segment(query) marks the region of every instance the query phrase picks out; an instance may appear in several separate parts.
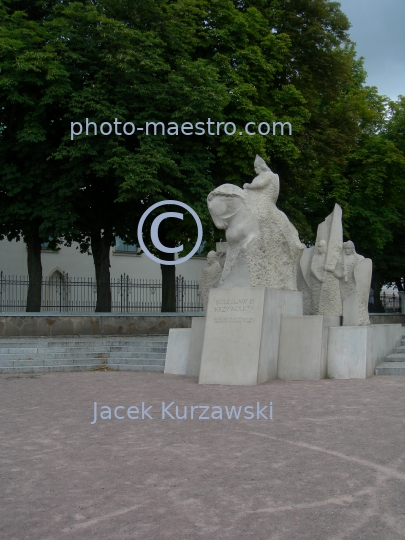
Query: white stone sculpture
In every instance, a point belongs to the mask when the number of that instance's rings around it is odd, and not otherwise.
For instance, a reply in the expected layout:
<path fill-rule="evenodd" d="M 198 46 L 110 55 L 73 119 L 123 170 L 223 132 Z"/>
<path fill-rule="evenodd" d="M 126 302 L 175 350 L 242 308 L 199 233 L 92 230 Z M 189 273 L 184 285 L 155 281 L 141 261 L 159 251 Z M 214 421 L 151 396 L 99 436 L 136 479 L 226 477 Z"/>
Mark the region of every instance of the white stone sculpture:
<path fill-rule="evenodd" d="M 302 292 L 303 298 L 303 315 L 310 315 L 314 314 L 312 303 L 312 293 L 311 286 L 312 288 L 311 266 L 313 254 L 315 247 L 311 247 L 309 248 L 305 248 L 303 252 L 298 266 L 297 275 L 297 285 L 298 291 Z"/>
<path fill-rule="evenodd" d="M 255 263 L 255 255 L 259 249 L 259 242 L 260 236 L 258 220 L 247 206 L 245 201 L 244 190 L 232 184 L 224 184 L 211 192 L 208 196 L 207 201 L 209 210 L 215 225 L 220 229 L 224 229 L 228 245 L 224 267 L 219 286 L 230 287 L 252 286 L 251 274 Z"/>
<path fill-rule="evenodd" d="M 225 229 L 228 247 L 220 287 L 251 286 L 265 286 L 277 289 L 297 290 L 297 268 L 304 246 L 300 241 L 297 230 L 289 221 L 286 215 L 277 208 L 276 203 L 279 191 L 279 176 L 273 173 L 260 156 L 256 156 L 255 165 L 256 176 L 250 184 L 245 184 L 243 189 L 230 184 L 224 184 L 208 194 L 208 207 L 215 224 L 219 229 Z"/>
<path fill-rule="evenodd" d="M 342 304 L 339 283 L 334 275 L 325 271 L 326 266 L 334 268 L 341 252 L 343 239 L 342 222 L 342 208 L 336 203 L 334 210 L 318 227 L 315 247 L 305 249 L 300 261 L 300 268 L 298 274 L 299 290 L 303 292 L 304 315 L 333 315 L 338 316 L 342 315 Z"/>
<path fill-rule="evenodd" d="M 279 178 L 277 174 L 273 173 L 262 158 L 257 155 L 254 164 L 256 175 L 251 184 L 244 184 L 245 197 L 247 205 L 257 217 L 259 221 L 261 240 L 261 265 L 256 265 L 259 272 L 256 278 L 258 284 L 277 289 L 292 290 L 297 290 L 297 269 L 304 247 L 299 238 L 298 233 L 285 214 L 277 208 L 276 204 L 279 192 Z"/>
<path fill-rule="evenodd" d="M 207 261 L 208 265 L 202 269 L 200 273 L 199 286 L 199 293 L 203 303 L 203 308 L 206 313 L 209 291 L 210 289 L 218 286 L 222 273 L 222 268 L 219 261 L 216 251 L 210 251 L 207 256 Z"/>
<path fill-rule="evenodd" d="M 228 245 L 227 242 L 217 242 L 216 245 L 216 253 L 220 264 L 222 268 L 224 267 L 226 256 L 227 249 Z"/>
<path fill-rule="evenodd" d="M 326 270 L 332 273 L 339 280 L 340 286 L 341 297 L 343 305 L 343 326 L 361 326 L 370 324 L 368 313 L 368 301 L 371 282 L 372 268 L 372 261 L 356 253 L 354 244 L 351 240 L 343 244 L 343 249 L 340 257 L 335 267 L 327 266 Z"/>
<path fill-rule="evenodd" d="M 312 304 L 313 314 L 319 314 L 322 287 L 325 281 L 325 268 L 327 252 L 327 242 L 322 239 L 318 243 L 314 250 L 311 265 L 312 287 L 311 286 L 312 300 Z"/>

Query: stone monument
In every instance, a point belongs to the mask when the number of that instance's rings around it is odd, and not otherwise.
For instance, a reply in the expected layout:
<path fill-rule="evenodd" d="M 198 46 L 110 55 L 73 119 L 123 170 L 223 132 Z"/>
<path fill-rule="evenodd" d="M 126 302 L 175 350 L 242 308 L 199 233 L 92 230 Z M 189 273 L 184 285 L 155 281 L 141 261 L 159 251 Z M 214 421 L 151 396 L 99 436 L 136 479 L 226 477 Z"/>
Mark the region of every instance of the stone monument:
<path fill-rule="evenodd" d="M 225 263 L 227 248 L 228 247 L 227 242 L 217 242 L 216 245 L 216 253 L 220 264 L 223 270 L 223 268 Z"/>
<path fill-rule="evenodd" d="M 206 313 L 209 290 L 218 286 L 222 273 L 222 268 L 220 264 L 219 259 L 216 252 L 210 251 L 207 256 L 207 261 L 208 265 L 202 269 L 200 273 L 199 286 L 199 291 L 200 297 L 203 303 L 203 308 Z"/>
<path fill-rule="evenodd" d="M 255 261 L 260 239 L 258 219 L 247 206 L 243 190 L 233 184 L 224 184 L 213 191 L 208 195 L 207 202 L 210 213 L 216 227 L 224 230 L 227 241 L 227 249 L 224 267 L 219 286 L 231 286 L 248 287 L 252 285 L 252 279 Z"/>
<path fill-rule="evenodd" d="M 203 344 L 199 383 L 255 385 L 277 376 L 277 364 L 281 319 L 283 315 L 302 316 L 302 294 L 297 291 L 297 267 L 304 247 L 299 240 L 298 233 L 285 214 L 275 207 L 279 191 L 279 176 L 273 173 L 260 157 L 256 155 L 255 164 L 256 175 L 251 184 L 245 184 L 243 189 L 230 184 L 221 185 L 208 195 L 207 202 L 212 219 L 217 227 L 225 230 L 227 245 L 225 262 L 218 288 L 210 288 Z"/>
<path fill-rule="evenodd" d="M 342 223 L 342 208 L 335 203 L 334 211 L 318 227 L 315 247 L 305 249 L 300 261 L 300 267 L 298 275 L 299 289 L 303 292 L 304 302 L 304 315 L 320 315 L 342 316 L 342 305 L 339 282 L 334 275 L 326 271 L 326 267 L 334 267 L 341 253 L 343 240 Z"/>
<path fill-rule="evenodd" d="M 343 326 L 361 326 L 370 324 L 368 312 L 368 301 L 370 289 L 372 273 L 372 261 L 356 253 L 354 243 L 349 240 L 343 244 L 343 249 L 335 267 L 327 266 L 326 270 L 339 280 L 340 286 L 341 298 L 343 305 Z"/>
<path fill-rule="evenodd" d="M 263 159 L 257 155 L 254 164 L 255 171 L 257 175 L 250 184 L 245 183 L 244 188 L 246 204 L 252 211 L 259 221 L 260 237 L 259 250 L 256 254 L 257 260 L 253 273 L 253 285 L 261 285 L 272 288 L 287 290 L 297 290 L 297 267 L 305 246 L 300 242 L 297 230 L 288 219 L 286 215 L 276 207 L 280 187 L 278 175 L 272 172 Z"/>
<path fill-rule="evenodd" d="M 208 253 L 208 266 L 201 271 L 200 288 L 206 313 L 206 317 L 193 317 L 191 329 L 171 330 L 169 338 L 167 373 L 199 377 L 199 384 L 255 385 L 277 377 L 286 380 L 317 380 L 328 376 L 332 378 L 364 378 L 371 375 L 376 367 L 399 342 L 402 331 L 400 325 L 370 325 L 367 310 L 372 268 L 371 260 L 358 255 L 352 242 L 343 243 L 342 208 L 336 204 L 333 211 L 318 227 L 315 246 L 304 249 L 297 232 L 284 213 L 277 208 L 276 203 L 280 187 L 279 178 L 258 155 L 254 163 L 257 176 L 242 188 L 230 184 L 221 185 L 208 195 L 207 204 L 215 226 L 225 231 L 226 242 L 217 244 L 217 251 Z"/>

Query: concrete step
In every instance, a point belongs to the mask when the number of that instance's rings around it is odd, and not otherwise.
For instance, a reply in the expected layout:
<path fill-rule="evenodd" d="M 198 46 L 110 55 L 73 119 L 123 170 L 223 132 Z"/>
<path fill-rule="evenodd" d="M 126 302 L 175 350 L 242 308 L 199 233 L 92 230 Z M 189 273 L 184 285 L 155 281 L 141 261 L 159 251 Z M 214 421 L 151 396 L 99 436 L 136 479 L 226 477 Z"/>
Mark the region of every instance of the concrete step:
<path fill-rule="evenodd" d="M 384 361 L 389 362 L 405 362 L 405 354 L 403 353 L 393 353 L 391 354 L 386 356 L 384 360 Z"/>
<path fill-rule="evenodd" d="M 118 364 L 108 364 L 108 367 L 114 370 L 137 371 L 146 371 L 163 372 L 164 370 L 164 364 L 162 365 L 152 365 L 150 364 L 146 365 Z"/>
<path fill-rule="evenodd" d="M 0 369 L 0 373 L 6 374 L 21 373 L 39 373 L 58 372 L 65 371 L 63 372 L 80 371 L 94 371 L 100 369 L 113 370 L 136 371 L 143 371 L 164 372 L 164 365 L 146 364 L 133 365 L 129 364 L 116 364 L 95 366 L 90 364 L 83 364 L 81 365 L 72 365 L 32 366 L 28 368 L 26 366 L 22 367 L 3 367 Z"/>
<path fill-rule="evenodd" d="M 81 349 L 98 350 L 107 348 L 110 350 L 126 350 L 130 349 L 159 348 L 167 348 L 167 341 L 155 341 L 151 342 L 141 341 L 136 341 L 124 343 L 115 343 L 107 342 L 103 343 L 91 342 L 86 342 L 78 344 L 74 343 L 68 344 L 59 344 L 33 343 L 20 344 L 16 343 L 5 343 L 0 340 L 0 353 L 5 352 L 11 352 L 11 349 L 15 350 L 32 351 L 38 350 L 52 352 L 59 350 L 60 351 L 70 351 L 73 349 Z"/>
<path fill-rule="evenodd" d="M 98 337 L 88 336 L 82 337 L 74 336 L 70 338 L 64 337 L 18 338 L 0 338 L 0 373 L 27 372 L 69 371 L 103 369 L 164 371 L 164 368 L 168 336 L 138 336 L 130 337 L 124 336 Z"/>
<path fill-rule="evenodd" d="M 101 345 L 124 345 L 143 342 L 147 343 L 158 342 L 167 343 L 169 337 L 160 335 L 161 336 L 136 336 L 130 337 L 126 336 L 121 338 L 118 336 L 113 336 L 110 338 L 103 336 L 88 336 L 80 338 L 74 337 L 40 337 L 36 338 L 12 337 L 0 337 L 0 346 L 9 346 L 26 347 L 32 346 L 36 347 L 41 346 L 51 347 L 56 346 L 78 346 L 89 343 Z"/>
<path fill-rule="evenodd" d="M 33 366 L 47 366 L 70 365 L 89 365 L 93 366 L 106 365 L 110 365 L 109 361 L 105 359 L 73 358 L 67 358 L 63 359 L 36 359 L 32 361 L 22 360 L 5 360 L 1 362 L 0 371 L 4 367 L 23 367 L 30 368 Z M 133 365 L 165 365 L 165 359 L 147 358 L 122 358 L 118 359 L 114 358 L 110 360 L 112 364 Z"/>
<path fill-rule="evenodd" d="M 392 362 L 388 362 L 386 361 L 376 367 L 375 372 L 376 375 L 405 375 L 405 361 L 399 362 L 398 361 Z"/>
<path fill-rule="evenodd" d="M 154 352 L 148 349 L 142 350 L 133 350 L 113 352 L 109 351 L 91 352 L 80 350 L 69 352 L 42 353 L 28 354 L 25 355 L 20 353 L 16 354 L 11 353 L 5 354 L 0 354 L 0 365 L 3 360 L 30 360 L 30 361 L 38 359 L 54 359 L 56 360 L 72 358 L 92 358 L 97 359 L 118 358 L 125 358 L 129 357 L 134 358 L 158 358 L 165 359 L 166 353 L 164 352 Z"/>
<path fill-rule="evenodd" d="M 71 371 L 85 371 L 94 370 L 95 366 L 93 365 L 55 365 L 51 366 L 33 366 L 29 367 L 29 368 L 25 366 L 21 367 L 0 367 L 0 373 L 8 374 L 19 373 L 46 373 L 50 372 Z"/>

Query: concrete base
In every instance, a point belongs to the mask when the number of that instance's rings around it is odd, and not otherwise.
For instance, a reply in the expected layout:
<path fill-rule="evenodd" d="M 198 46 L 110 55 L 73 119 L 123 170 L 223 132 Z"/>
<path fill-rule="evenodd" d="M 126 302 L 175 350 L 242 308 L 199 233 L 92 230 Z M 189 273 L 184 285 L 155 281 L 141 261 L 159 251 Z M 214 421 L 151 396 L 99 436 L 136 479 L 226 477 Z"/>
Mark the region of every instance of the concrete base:
<path fill-rule="evenodd" d="M 165 367 L 164 374 L 186 375 L 188 356 L 191 334 L 191 329 L 184 328 L 182 329 L 170 329 L 169 334 L 166 356 Z"/>
<path fill-rule="evenodd" d="M 282 316 L 294 316 L 303 317 L 303 304 L 302 293 L 298 291 L 289 291 L 266 288 L 266 295 L 264 309 L 264 313 L 262 337 L 262 347 L 268 351 L 268 359 L 266 360 L 267 368 L 267 373 L 265 368 L 259 375 L 259 383 L 277 378 L 281 321 Z"/>
<path fill-rule="evenodd" d="M 206 321 L 206 317 L 196 317 L 192 319 L 192 322 L 190 344 L 188 354 L 188 358 L 186 370 L 186 375 L 190 377 L 199 377 L 203 345 Z"/>
<path fill-rule="evenodd" d="M 167 335 L 170 328 L 191 328 L 191 317 L 197 317 L 203 313 L 146 313 L 130 314 L 99 313 L 95 314 L 77 313 L 66 314 L 46 312 L 39 313 L 9 313 L 0 315 L 0 337 L 63 336 L 91 335 L 96 336 L 102 335 L 106 336 L 113 335 L 133 336 L 150 335 Z"/>
<path fill-rule="evenodd" d="M 257 385 L 277 376 L 277 368 L 281 315 L 302 315 L 302 293 L 295 291 L 288 291 L 259 287 L 252 287 L 212 289 L 209 294 L 204 340 L 199 380 L 199 384 Z"/>
<path fill-rule="evenodd" d="M 322 349 L 321 372 L 321 380 L 327 376 L 328 350 L 328 343 L 329 331 L 330 327 L 340 327 L 342 324 L 342 317 L 335 315 L 323 315 L 323 321 L 322 344 Z"/>
<path fill-rule="evenodd" d="M 343 305 L 343 326 L 359 326 L 360 324 L 359 298 L 358 294 L 359 293 L 355 292 L 348 297 L 344 300 Z"/>
<path fill-rule="evenodd" d="M 374 374 L 375 367 L 382 363 L 385 357 L 396 347 L 400 344 L 402 333 L 402 326 L 399 324 L 389 325 L 351 326 L 333 327 L 329 328 L 328 349 L 328 376 L 332 378 L 343 379 L 359 378 L 363 379 Z"/>
<path fill-rule="evenodd" d="M 323 364 L 322 344 L 323 324 L 323 315 L 291 317 L 286 316 L 281 318 L 280 344 L 278 366 L 278 378 L 286 380 L 318 380 L 322 378 L 324 369 Z"/>

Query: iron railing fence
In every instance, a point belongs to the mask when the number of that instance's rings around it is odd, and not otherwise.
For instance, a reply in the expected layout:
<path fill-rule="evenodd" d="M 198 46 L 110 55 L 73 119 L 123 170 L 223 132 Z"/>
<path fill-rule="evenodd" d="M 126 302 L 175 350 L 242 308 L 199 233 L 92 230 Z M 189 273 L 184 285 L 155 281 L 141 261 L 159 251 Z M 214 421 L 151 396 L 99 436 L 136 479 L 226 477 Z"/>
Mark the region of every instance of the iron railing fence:
<path fill-rule="evenodd" d="M 397 291 L 392 291 L 392 293 L 387 294 L 384 290 L 380 294 L 381 303 L 385 313 L 396 313 L 401 312 L 401 298 Z M 375 304 L 374 295 L 372 292 L 369 297 L 368 310 L 371 313 L 375 312 Z"/>
<path fill-rule="evenodd" d="M 59 273 L 50 278 L 41 281 L 42 294 L 41 311 L 66 312 L 94 312 L 96 304 L 96 279 L 71 277 L 67 274 Z M 151 312 L 160 311 L 162 296 L 162 284 L 160 280 L 134 279 L 123 273 L 119 278 L 111 279 L 110 284 L 112 303 L 112 312 Z M 0 271 L 0 312 L 25 312 L 28 287 L 28 276 L 9 276 Z M 203 311 L 202 302 L 198 292 L 198 282 L 180 276 L 176 278 L 176 312 L 188 312 Z M 380 296 L 385 313 L 394 313 L 401 312 L 401 299 L 397 291 L 387 294 L 384 290 Z M 371 292 L 368 307 L 369 312 L 374 313 L 374 296 Z"/>
<path fill-rule="evenodd" d="M 96 279 L 71 277 L 64 273 L 59 273 L 50 278 L 41 281 L 42 294 L 41 298 L 41 311 L 64 312 L 94 312 L 96 305 Z M 112 303 L 112 312 L 153 312 L 161 310 L 162 292 L 162 284 L 160 280 L 134 279 L 123 273 L 119 278 L 111 279 L 110 284 Z M 9 276 L 0 271 L 0 312 L 20 312 L 25 311 L 27 294 L 29 281 L 27 276 Z M 198 293 L 198 282 L 185 279 L 180 275 L 176 279 L 176 312 L 190 312 L 203 311 L 202 302 Z"/>

